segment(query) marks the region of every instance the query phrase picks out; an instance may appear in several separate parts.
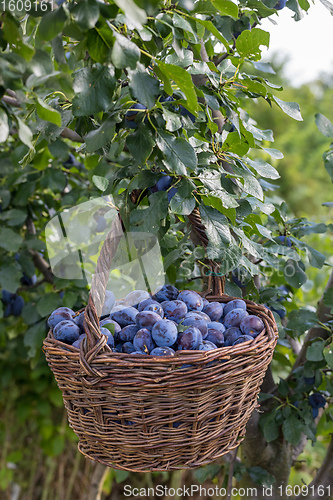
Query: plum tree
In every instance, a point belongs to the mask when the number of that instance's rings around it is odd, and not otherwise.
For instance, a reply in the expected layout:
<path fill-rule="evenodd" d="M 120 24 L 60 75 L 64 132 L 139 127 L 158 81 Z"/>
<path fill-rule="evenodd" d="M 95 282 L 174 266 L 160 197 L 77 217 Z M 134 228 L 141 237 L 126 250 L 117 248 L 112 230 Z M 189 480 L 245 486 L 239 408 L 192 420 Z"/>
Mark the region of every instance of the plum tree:
<path fill-rule="evenodd" d="M 331 484 L 332 446 L 327 421 L 316 428 L 306 394 L 319 392 L 328 401 L 322 410 L 326 419 L 331 401 L 331 320 L 333 277 L 329 279 L 325 295 L 323 282 L 330 253 L 325 234 L 331 231 L 330 219 L 311 221 L 293 214 L 274 191 L 274 184 L 283 170 L 277 160 L 283 156 L 273 144 L 273 133 L 264 122 L 275 123 L 274 112 L 284 115 L 283 128 L 296 119 L 292 135 L 293 147 L 297 145 L 301 112 L 291 97 L 285 103 L 279 80 L 268 63 L 262 64 L 262 49 L 269 46 L 269 35 L 260 22 L 285 6 L 273 0 L 162 2 L 157 0 L 104 2 L 93 0 L 77 2 L 55 2 L 43 12 L 40 1 L 35 10 L 20 12 L 18 2 L 2 2 L 0 40 L 0 168 L 1 172 L 0 287 L 25 300 L 19 317 L 5 314 L 9 304 L 0 303 L 1 368 L 2 396 L 0 407 L 8 409 L 11 431 L 1 456 L 1 488 L 10 494 L 13 481 L 7 458 L 17 462 L 15 483 L 37 485 L 30 495 L 48 497 L 55 483 L 51 478 L 62 477 L 69 488 L 65 495 L 56 483 L 57 496 L 75 499 L 75 484 L 82 484 L 83 469 L 75 476 L 69 429 L 59 434 L 63 417 L 56 388 L 41 351 L 47 317 L 58 307 L 69 306 L 72 312 L 53 318 L 51 328 L 65 320 L 82 332 L 83 316 L 72 316 L 87 304 L 89 289 L 81 280 L 64 280 L 52 274 L 45 245 L 45 227 L 52 217 L 88 199 L 112 196 L 127 232 L 148 232 L 158 239 L 165 269 L 165 285 L 150 298 L 140 296 L 125 304 L 103 310 L 123 330 L 135 332 L 139 301 L 179 301 L 179 290 L 214 292 L 223 288 L 226 294 L 264 304 L 279 311 L 280 286 L 288 285 L 288 299 L 283 304 L 286 314 L 282 319 L 276 314 L 281 339 L 261 389 L 265 394 L 259 412 L 254 410 L 236 460 L 228 453 L 212 468 L 202 467 L 198 475 L 234 486 L 227 476 L 234 469 L 237 486 L 261 488 L 262 484 L 272 485 L 274 497 L 285 500 L 278 489 L 288 484 L 289 471 L 293 469 L 292 480 L 303 486 L 294 463 L 303 448 L 303 434 L 329 451 L 317 474 L 311 469 L 305 479 L 314 486 Z M 191 324 L 174 343 L 183 350 L 204 344 L 201 331 Z M 321 115 L 315 118 L 322 142 L 332 140 L 332 122 Z M 86 498 L 96 498 L 103 489 L 98 483 L 105 470 L 90 466 L 94 477 Z M 238 328 L 223 328 L 211 325 L 225 337 L 223 349 L 230 347 L 242 333 Z M 297 21 L 309 7 L 309 1 L 287 3 Z M 212 323 L 202 311 L 208 304 L 203 297 L 188 315 Z M 233 280 L 233 271 L 243 268 L 249 279 L 245 288 Z M 327 174 L 332 178 L 332 147 L 328 141 L 324 159 Z M 166 432 L 181 431 L 182 416 L 175 414 Z M 145 341 L 155 348 L 148 331 L 139 348 L 138 361 L 144 360 Z M 308 406 L 307 417 L 300 415 L 292 400 Z M 30 287 L 20 282 L 24 275 L 38 278 Z M 123 351 L 124 343 L 115 336 L 115 355 Z M 293 189 L 291 168 L 282 180 Z M 266 118 L 254 116 L 262 102 Z M 82 410 L 82 418 L 92 418 L 93 409 Z M 238 307 L 225 305 L 224 318 Z M 162 177 L 173 179 L 169 187 L 163 186 Z M 192 366 L 183 366 L 179 373 L 193 370 Z M 314 378 L 314 383 L 307 385 L 304 378 Z M 176 475 L 165 479 L 174 484 Z M 135 473 L 128 478 L 135 484 Z M 284 162 L 292 150 L 287 148 Z M 323 200 L 316 192 L 312 198 Z M 96 220 L 90 229 L 96 232 Z"/>

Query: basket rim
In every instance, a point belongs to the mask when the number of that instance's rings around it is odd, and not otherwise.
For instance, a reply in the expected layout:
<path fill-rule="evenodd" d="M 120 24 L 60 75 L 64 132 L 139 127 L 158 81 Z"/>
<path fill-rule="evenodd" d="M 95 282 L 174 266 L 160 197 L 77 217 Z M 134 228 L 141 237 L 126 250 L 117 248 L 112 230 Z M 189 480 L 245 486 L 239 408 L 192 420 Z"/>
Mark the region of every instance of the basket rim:
<path fill-rule="evenodd" d="M 98 352 L 91 363 L 96 363 L 97 359 L 103 360 L 107 359 L 122 362 L 129 366 L 133 366 L 143 363 L 147 365 L 154 364 L 167 365 L 178 364 L 186 360 L 197 363 L 211 361 L 215 359 L 222 359 L 227 361 L 234 357 L 241 355 L 256 355 L 260 351 L 272 347 L 274 350 L 278 337 L 278 329 L 272 311 L 263 305 L 259 304 L 247 299 L 225 295 L 220 296 L 210 295 L 206 297 L 209 302 L 227 302 L 237 299 L 242 300 L 251 307 L 255 307 L 259 308 L 258 314 L 266 320 L 264 330 L 254 339 L 232 346 L 224 346 L 210 351 L 188 350 L 176 351 L 174 356 L 154 356 L 143 354 L 124 353 L 114 352 L 109 348 L 109 351 Z M 82 348 L 80 349 L 55 339 L 51 328 L 43 342 L 43 351 L 56 349 L 58 355 L 68 356 L 69 352 L 76 357 L 80 358 L 83 354 Z M 75 317 L 85 310 L 85 307 L 75 312 Z"/>

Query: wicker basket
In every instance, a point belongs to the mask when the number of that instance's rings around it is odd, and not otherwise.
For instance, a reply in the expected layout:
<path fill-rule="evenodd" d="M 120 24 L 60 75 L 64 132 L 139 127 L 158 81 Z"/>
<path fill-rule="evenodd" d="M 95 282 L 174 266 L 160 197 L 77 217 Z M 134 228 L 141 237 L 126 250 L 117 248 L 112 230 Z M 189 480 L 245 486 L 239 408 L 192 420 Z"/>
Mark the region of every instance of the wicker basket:
<path fill-rule="evenodd" d="M 271 311 L 250 301 L 246 301 L 249 313 L 258 315 L 264 322 L 265 328 L 258 337 L 251 342 L 209 351 L 177 351 L 174 357 L 166 358 L 135 355 L 111 352 L 106 343 L 106 337 L 99 333 L 99 318 L 111 260 L 117 244 L 116 239 L 108 239 L 102 248 L 85 313 L 86 341 L 81 343 L 81 351 L 54 339 L 51 330 L 44 342 L 44 351 L 49 365 L 61 390 L 70 425 L 79 438 L 79 450 L 89 458 L 113 468 L 142 472 L 195 468 L 213 461 L 238 446 L 244 437 L 246 424 L 252 412 L 257 406 L 257 397 L 267 368 L 271 360 L 278 336 L 276 323 Z M 205 297 L 210 301 L 228 302 L 233 298 L 221 294 L 221 279 L 217 294 Z"/>

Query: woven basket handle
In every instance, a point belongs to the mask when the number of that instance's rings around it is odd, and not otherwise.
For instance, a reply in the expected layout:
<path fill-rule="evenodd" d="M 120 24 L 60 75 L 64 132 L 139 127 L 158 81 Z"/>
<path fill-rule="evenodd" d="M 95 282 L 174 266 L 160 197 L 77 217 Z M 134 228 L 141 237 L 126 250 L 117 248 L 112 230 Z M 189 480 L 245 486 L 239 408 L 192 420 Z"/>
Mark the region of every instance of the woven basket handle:
<path fill-rule="evenodd" d="M 85 319 L 87 326 L 87 338 L 88 348 L 93 348 L 97 341 L 101 339 L 102 335 L 100 331 L 99 318 L 101 315 L 105 297 L 106 286 L 109 280 L 109 275 L 111 267 L 112 261 L 116 253 L 118 245 L 123 234 L 123 228 L 120 216 L 118 215 L 115 219 L 103 245 L 98 259 L 94 275 L 93 275 L 88 303 L 85 310 Z"/>

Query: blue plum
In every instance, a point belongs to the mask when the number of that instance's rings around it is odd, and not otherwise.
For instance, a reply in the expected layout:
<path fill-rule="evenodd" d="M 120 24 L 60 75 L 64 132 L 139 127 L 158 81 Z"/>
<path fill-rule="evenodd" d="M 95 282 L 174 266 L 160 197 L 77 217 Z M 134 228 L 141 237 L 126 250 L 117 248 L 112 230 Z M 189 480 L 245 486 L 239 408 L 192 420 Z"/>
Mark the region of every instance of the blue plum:
<path fill-rule="evenodd" d="M 125 353 L 130 354 L 135 352 L 136 350 L 132 342 L 125 342 L 122 346 L 122 352 Z"/>
<path fill-rule="evenodd" d="M 172 177 L 162 172 L 162 176 L 160 178 L 152 188 L 150 188 L 150 191 L 154 193 L 155 192 L 162 191 L 166 191 L 171 187 L 172 181 Z"/>
<path fill-rule="evenodd" d="M 315 383 L 315 376 L 311 377 L 304 377 L 304 380 L 305 384 L 310 385 L 316 384 Z"/>
<path fill-rule="evenodd" d="M 122 352 L 122 347 L 123 343 L 121 342 L 120 342 L 116 344 L 115 347 L 115 352 Z"/>
<path fill-rule="evenodd" d="M 152 337 L 151 331 L 145 328 L 143 328 L 139 330 L 138 331 L 134 337 L 133 342 L 134 347 L 136 351 L 141 351 L 148 354 L 156 347 Z"/>
<path fill-rule="evenodd" d="M 109 318 L 105 318 L 105 319 L 100 321 L 100 327 L 104 327 L 106 328 L 115 335 L 117 335 L 121 330 L 121 326 L 115 321 Z"/>
<path fill-rule="evenodd" d="M 78 325 L 82 332 L 84 331 L 84 311 L 81 312 L 81 313 L 73 318 L 74 322 Z"/>
<path fill-rule="evenodd" d="M 71 344 L 79 338 L 81 334 L 80 328 L 71 320 L 63 320 L 56 324 L 53 330 L 53 334 L 55 339 L 63 342 L 69 344 Z"/>
<path fill-rule="evenodd" d="M 105 328 L 101 327 L 101 333 L 107 337 L 107 345 L 112 348 L 116 347 L 115 346 L 114 338 L 112 334 L 107 328 Z"/>
<path fill-rule="evenodd" d="M 148 109 L 143 104 L 139 103 L 134 103 L 129 109 L 126 113 L 125 116 L 125 127 L 134 129 L 138 127 L 138 123 L 142 121 L 143 117 L 146 113 L 144 112 Z M 147 121 L 147 117 L 146 115 L 143 121 L 144 121 L 145 124 Z"/>
<path fill-rule="evenodd" d="M 207 322 L 203 319 L 199 317 L 195 316 L 189 316 L 183 320 L 181 324 L 185 326 L 194 326 L 200 330 L 203 339 L 206 339 L 208 332 Z"/>
<path fill-rule="evenodd" d="M 225 304 L 223 312 L 224 316 L 226 316 L 231 310 L 240 308 L 246 310 L 246 302 L 241 299 L 234 299 Z"/>
<path fill-rule="evenodd" d="M 324 407 L 326 403 L 326 399 L 325 398 L 322 394 L 318 393 L 314 393 L 310 395 L 308 400 L 311 407 L 316 409 Z"/>
<path fill-rule="evenodd" d="M 224 335 L 221 331 L 213 329 L 208 329 L 208 332 L 205 340 L 211 342 L 217 346 L 218 347 L 222 347 L 224 346 L 224 342 L 225 340 Z"/>
<path fill-rule="evenodd" d="M 198 347 L 202 342 L 202 336 L 200 330 L 193 326 L 188 327 L 184 332 L 179 333 L 177 341 L 178 350 L 196 350 Z"/>
<path fill-rule="evenodd" d="M 249 316 L 243 318 L 239 326 L 244 335 L 250 335 L 254 338 L 261 333 L 265 326 L 264 325 L 263 321 L 258 317 L 254 315 L 247 315 Z"/>
<path fill-rule="evenodd" d="M 319 414 L 319 410 L 316 408 L 312 408 L 312 415 L 313 419 L 317 418 L 318 414 Z"/>
<path fill-rule="evenodd" d="M 241 335 L 236 339 L 232 345 L 234 345 L 234 346 L 244 342 L 251 341 L 253 340 L 253 337 L 250 335 Z"/>
<path fill-rule="evenodd" d="M 198 350 L 207 351 L 217 349 L 217 345 L 216 345 L 212 342 L 207 340 L 203 340 L 201 344 L 199 344 Z"/>
<path fill-rule="evenodd" d="M 157 321 L 161 320 L 161 316 L 158 314 L 152 311 L 144 311 L 146 310 L 139 312 L 136 317 L 136 325 L 137 325 L 139 329 L 144 328 L 148 329 L 150 332 Z"/>
<path fill-rule="evenodd" d="M 213 329 L 221 331 L 223 333 L 224 333 L 226 329 L 224 325 L 222 323 L 213 321 L 213 322 L 208 323 L 207 326 L 208 329 Z"/>
<path fill-rule="evenodd" d="M 168 190 L 167 194 L 168 200 L 169 203 L 171 200 L 175 195 L 178 191 L 179 190 L 175 187 L 172 187 L 172 188 Z"/>
<path fill-rule="evenodd" d="M 107 227 L 107 223 L 104 217 L 105 216 L 100 215 L 97 217 L 96 224 L 96 232 L 101 232 L 105 231 L 106 227 Z"/>
<path fill-rule="evenodd" d="M 192 317 L 194 317 L 202 319 L 208 323 L 212 321 L 211 320 L 209 316 L 205 313 L 202 311 L 190 311 L 186 314 L 185 318 Z"/>
<path fill-rule="evenodd" d="M 116 301 L 115 296 L 112 291 L 106 290 L 105 293 L 104 302 L 101 315 L 103 316 L 105 315 L 109 315 Z"/>
<path fill-rule="evenodd" d="M 244 317 L 248 316 L 248 312 L 245 310 L 240 308 L 236 308 L 227 313 L 223 320 L 223 323 L 226 328 L 233 327 L 239 327 L 241 322 L 242 321 Z"/>
<path fill-rule="evenodd" d="M 242 336 L 242 333 L 240 329 L 236 327 L 232 327 L 225 330 L 224 335 L 225 340 L 224 345 L 225 346 L 232 346 L 235 340 L 241 336 Z"/>
<path fill-rule="evenodd" d="M 138 330 L 138 326 L 133 324 L 134 325 L 129 325 L 120 330 L 115 336 L 117 343 L 118 341 L 123 342 L 133 342 L 134 337 Z"/>
<path fill-rule="evenodd" d="M 86 336 L 85 334 L 81 334 L 79 338 L 75 341 L 73 342 L 72 346 L 77 348 L 80 349 L 80 346 L 82 341 Z"/>
<path fill-rule="evenodd" d="M 158 303 L 156 304 L 160 303 L 158 302 L 152 298 L 148 298 L 148 299 L 143 300 L 138 304 L 137 308 L 139 312 L 143 311 L 148 305 Z"/>
<path fill-rule="evenodd" d="M 155 302 L 148 305 L 143 309 L 146 311 L 150 311 L 154 312 L 158 314 L 163 318 L 164 316 L 164 311 L 160 303 L 159 303 L 155 301 Z"/>
<path fill-rule="evenodd" d="M 177 298 L 185 303 L 188 309 L 188 311 L 202 311 L 203 307 L 203 302 L 202 298 L 197 292 L 190 290 L 184 290 L 179 293 L 179 294 Z"/>
<path fill-rule="evenodd" d="M 24 299 L 20 296 L 18 295 L 17 294 L 11 303 L 10 313 L 16 317 L 18 317 L 21 315 L 23 307 L 24 307 L 25 303 Z"/>
<path fill-rule="evenodd" d="M 286 246 L 290 248 L 292 247 L 292 243 L 290 239 L 290 238 L 287 237 L 283 235 L 277 237 L 278 243 Z"/>
<path fill-rule="evenodd" d="M 204 297 L 202 297 L 203 304 L 203 308 L 210 303 L 209 302 L 205 297 Z"/>
<path fill-rule="evenodd" d="M 139 314 L 138 310 L 133 307 L 129 307 L 119 306 L 111 312 L 110 317 L 111 319 L 115 321 L 122 327 L 127 326 L 131 324 L 135 324 L 137 314 Z"/>
<path fill-rule="evenodd" d="M 177 327 L 174 322 L 167 319 L 161 319 L 155 323 L 152 329 L 152 337 L 156 344 L 160 347 L 168 347 L 174 345 L 177 339 L 178 333 Z"/>
<path fill-rule="evenodd" d="M 173 300 L 171 301 L 167 301 L 163 303 L 163 307 L 164 313 L 166 319 L 174 320 L 178 324 L 185 316 L 187 312 L 187 307 L 185 303 L 183 301 L 179 300 Z"/>
<path fill-rule="evenodd" d="M 211 321 L 217 321 L 222 317 L 223 313 L 224 305 L 218 302 L 211 302 L 203 308 L 203 312 L 207 314 L 210 317 Z"/>
<path fill-rule="evenodd" d="M 52 312 L 52 313 L 48 319 L 48 326 L 53 329 L 59 322 L 66 320 L 72 320 L 73 322 L 73 317 L 75 313 L 69 308 L 65 307 L 61 307 Z"/>
<path fill-rule="evenodd" d="M 281 9 L 285 8 L 287 0 L 280 0 L 274 5 L 274 9 L 279 10 L 283 10 Z"/>
<path fill-rule="evenodd" d="M 151 356 L 173 356 L 175 355 L 175 351 L 172 348 L 168 347 L 155 347 L 150 353 Z"/>
<path fill-rule="evenodd" d="M 180 114 L 185 117 L 188 116 L 193 123 L 195 122 L 195 116 L 185 108 L 181 105 L 180 106 Z"/>
<path fill-rule="evenodd" d="M 179 294 L 179 290 L 175 287 L 171 285 L 163 285 L 155 294 L 154 296 L 156 301 L 161 302 L 166 301 L 176 300 Z"/>
<path fill-rule="evenodd" d="M 131 292 L 123 299 L 123 301 L 126 306 L 130 306 L 137 307 L 139 303 L 140 303 L 144 300 L 146 300 L 151 299 L 151 295 L 147 291 L 143 290 L 135 290 Z"/>

